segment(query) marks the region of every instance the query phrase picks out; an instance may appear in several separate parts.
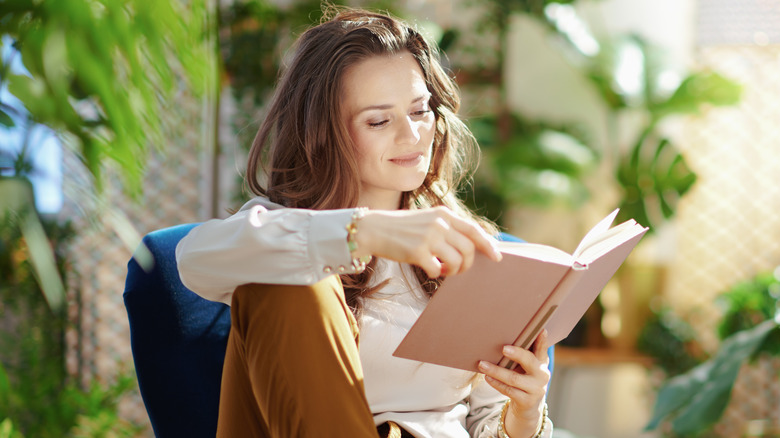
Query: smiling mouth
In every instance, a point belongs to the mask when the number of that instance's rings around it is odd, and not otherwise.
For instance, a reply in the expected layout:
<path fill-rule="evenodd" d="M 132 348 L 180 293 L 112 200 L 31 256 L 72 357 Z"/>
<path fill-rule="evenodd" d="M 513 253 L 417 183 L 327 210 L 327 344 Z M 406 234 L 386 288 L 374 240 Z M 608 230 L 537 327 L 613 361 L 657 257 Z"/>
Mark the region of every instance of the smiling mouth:
<path fill-rule="evenodd" d="M 403 167 L 408 167 L 415 166 L 421 162 L 423 158 L 424 154 L 422 153 L 412 153 L 408 154 L 389 159 L 393 163 Z"/>

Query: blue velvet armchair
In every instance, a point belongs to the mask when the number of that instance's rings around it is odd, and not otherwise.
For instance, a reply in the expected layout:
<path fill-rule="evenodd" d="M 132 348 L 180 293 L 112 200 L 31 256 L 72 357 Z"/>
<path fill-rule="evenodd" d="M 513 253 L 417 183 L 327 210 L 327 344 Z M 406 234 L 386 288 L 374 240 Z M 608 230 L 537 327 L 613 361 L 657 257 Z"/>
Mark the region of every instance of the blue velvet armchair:
<path fill-rule="evenodd" d="M 175 258 L 175 246 L 196 224 L 184 224 L 151 232 L 143 238 L 143 244 L 150 250 L 154 264 L 150 270 L 144 270 L 134 258 L 130 260 L 123 297 L 129 318 L 132 350 L 140 391 L 156 437 L 160 438 L 197 437 L 214 437 L 216 430 L 221 376 L 230 326 L 230 311 L 228 306 L 203 299 L 185 287 L 179 278 Z M 501 233 L 504 240 L 518 240 L 512 236 Z"/>
<path fill-rule="evenodd" d="M 185 287 L 179 278 L 175 258 L 175 245 L 197 224 L 186 224 L 155 231 L 144 237 L 143 242 L 150 251 L 154 262 L 152 269 L 145 272 L 134 258 L 130 260 L 123 299 L 129 316 L 132 350 L 140 391 L 155 434 L 158 438 L 175 437 L 215 437 L 221 376 L 230 325 L 230 311 L 228 306 L 201 298 Z"/>

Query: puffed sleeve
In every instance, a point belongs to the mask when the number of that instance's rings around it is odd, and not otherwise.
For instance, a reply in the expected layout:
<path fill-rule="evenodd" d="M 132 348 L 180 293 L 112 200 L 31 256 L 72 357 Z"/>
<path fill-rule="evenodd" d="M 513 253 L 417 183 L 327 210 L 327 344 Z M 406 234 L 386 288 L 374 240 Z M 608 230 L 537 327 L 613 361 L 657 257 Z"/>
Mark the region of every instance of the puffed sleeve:
<path fill-rule="evenodd" d="M 204 298 L 229 304 L 235 287 L 248 283 L 295 284 L 313 284 L 342 268 L 346 272 L 352 272 L 351 259 L 346 243 L 346 227 L 351 220 L 354 209 L 328 210 L 324 211 L 282 208 L 265 200 L 259 199 L 246 204 L 240 211 L 226 219 L 214 219 L 199 225 L 180 241 L 176 249 L 176 258 L 181 279 L 184 285 Z"/>
<path fill-rule="evenodd" d="M 466 420 L 466 425 L 470 436 L 474 438 L 496 438 L 502 407 L 508 398 L 489 385 L 481 379 L 475 386 L 469 398 L 469 413 Z M 553 425 L 550 419 L 546 418 L 543 432 L 541 438 L 552 438 Z"/>

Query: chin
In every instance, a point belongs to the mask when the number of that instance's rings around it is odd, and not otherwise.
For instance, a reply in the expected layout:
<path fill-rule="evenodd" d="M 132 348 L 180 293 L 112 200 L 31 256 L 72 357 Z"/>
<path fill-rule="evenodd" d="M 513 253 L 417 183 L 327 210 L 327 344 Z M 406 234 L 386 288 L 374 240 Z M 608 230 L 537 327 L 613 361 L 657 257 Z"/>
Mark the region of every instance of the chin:
<path fill-rule="evenodd" d="M 403 192 L 410 192 L 416 190 L 422 186 L 425 179 L 424 176 L 423 177 L 409 182 L 408 184 L 404 184 L 400 187 L 400 191 Z"/>

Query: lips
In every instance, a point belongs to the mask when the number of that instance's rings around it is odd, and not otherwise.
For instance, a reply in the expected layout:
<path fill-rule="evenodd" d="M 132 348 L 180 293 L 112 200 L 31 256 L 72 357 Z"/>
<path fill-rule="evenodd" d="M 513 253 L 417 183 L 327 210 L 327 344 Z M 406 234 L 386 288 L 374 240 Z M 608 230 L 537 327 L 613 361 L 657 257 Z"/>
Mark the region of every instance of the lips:
<path fill-rule="evenodd" d="M 423 152 L 416 152 L 412 153 L 406 154 L 392 158 L 388 161 L 394 162 L 393 163 L 403 167 L 408 167 L 415 166 L 421 162 L 424 156 Z"/>

